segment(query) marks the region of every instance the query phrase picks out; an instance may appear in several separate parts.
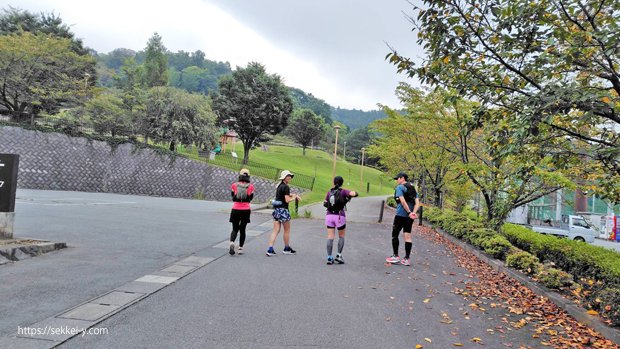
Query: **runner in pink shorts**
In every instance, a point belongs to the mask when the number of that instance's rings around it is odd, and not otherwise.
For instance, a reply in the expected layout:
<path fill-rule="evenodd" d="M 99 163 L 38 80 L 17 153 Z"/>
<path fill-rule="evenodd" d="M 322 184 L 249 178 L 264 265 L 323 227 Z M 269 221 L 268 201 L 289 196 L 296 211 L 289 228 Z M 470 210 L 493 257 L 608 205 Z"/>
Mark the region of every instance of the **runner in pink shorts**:
<path fill-rule="evenodd" d="M 335 261 L 340 264 L 344 264 L 344 260 L 342 254 L 346 229 L 346 222 L 345 209 L 346 205 L 351 198 L 359 195 L 355 192 L 342 188 L 344 180 L 341 176 L 336 176 L 333 181 L 334 187 L 327 192 L 324 202 L 326 209 L 326 215 L 325 222 L 328 234 L 327 243 L 327 264 L 332 265 Z M 334 238 L 336 228 L 339 234 L 338 247 L 338 252 L 335 258 L 332 255 Z"/>

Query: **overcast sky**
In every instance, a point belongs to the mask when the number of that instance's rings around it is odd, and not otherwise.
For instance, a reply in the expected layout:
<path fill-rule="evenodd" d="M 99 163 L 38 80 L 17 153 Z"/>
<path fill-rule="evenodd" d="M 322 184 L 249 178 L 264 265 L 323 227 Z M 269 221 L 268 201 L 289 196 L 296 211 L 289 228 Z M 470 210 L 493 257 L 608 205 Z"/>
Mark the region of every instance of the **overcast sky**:
<path fill-rule="evenodd" d="M 423 54 L 416 41 L 412 26 L 403 13 L 414 15 L 412 7 L 407 0 L 153 0 L 146 1 L 118 0 L 95 1 L 80 0 L 0 0 L 3 9 L 11 6 L 35 12 L 54 12 L 72 27 L 72 31 L 88 46 L 104 54 L 116 48 L 129 48 L 137 51 L 145 48 L 147 40 L 156 32 L 160 34 L 167 49 L 174 52 L 181 50 L 192 52 L 201 49 L 209 60 L 229 61 L 233 69 L 254 60 L 264 64 L 269 73 L 277 73 L 283 78 L 286 85 L 303 89 L 335 107 L 366 110 L 377 109 L 377 102 L 396 108 L 400 105 L 393 92 L 399 81 L 418 84 L 396 73 L 396 69 L 384 59 L 389 50 L 386 43 L 408 57 L 420 58 Z"/>

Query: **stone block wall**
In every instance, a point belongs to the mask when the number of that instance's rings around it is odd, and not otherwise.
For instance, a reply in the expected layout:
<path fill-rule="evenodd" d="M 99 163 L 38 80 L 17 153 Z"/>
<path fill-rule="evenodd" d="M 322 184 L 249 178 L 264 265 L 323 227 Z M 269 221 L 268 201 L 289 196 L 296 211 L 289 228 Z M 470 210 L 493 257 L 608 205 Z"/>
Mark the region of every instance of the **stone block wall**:
<path fill-rule="evenodd" d="M 0 153 L 20 154 L 20 161 L 18 173 L 18 188 L 112 193 L 183 198 L 197 198 L 204 197 L 205 200 L 230 201 L 230 184 L 238 178 L 237 172 L 208 165 L 208 163 L 160 154 L 150 149 L 141 149 L 126 143 L 113 149 L 108 143 L 79 137 L 71 137 L 64 134 L 33 131 L 16 127 L 0 126 Z M 276 182 L 252 176 L 252 181 L 256 188 L 254 203 L 267 202 L 273 198 L 277 184 Z M 296 188 L 291 189 L 295 192 L 301 192 Z"/>

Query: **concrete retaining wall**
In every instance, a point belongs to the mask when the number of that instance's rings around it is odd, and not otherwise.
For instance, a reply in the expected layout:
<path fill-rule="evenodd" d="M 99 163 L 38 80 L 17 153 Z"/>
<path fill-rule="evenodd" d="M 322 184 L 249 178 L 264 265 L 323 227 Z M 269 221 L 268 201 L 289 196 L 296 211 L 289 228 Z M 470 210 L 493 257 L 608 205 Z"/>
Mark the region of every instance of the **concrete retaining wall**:
<path fill-rule="evenodd" d="M 12 153 L 21 155 L 18 174 L 18 188 L 95 192 L 103 192 L 138 195 L 189 198 L 203 198 L 207 200 L 230 201 L 230 184 L 237 179 L 237 173 L 230 170 L 214 167 L 202 162 L 160 154 L 150 149 L 140 149 L 130 144 L 123 144 L 113 149 L 108 143 L 60 134 L 26 130 L 21 128 L 4 126 L 0 128 L 0 153 Z M 268 202 L 274 195 L 277 183 L 253 176 L 252 181 L 256 188 L 254 203 Z"/>

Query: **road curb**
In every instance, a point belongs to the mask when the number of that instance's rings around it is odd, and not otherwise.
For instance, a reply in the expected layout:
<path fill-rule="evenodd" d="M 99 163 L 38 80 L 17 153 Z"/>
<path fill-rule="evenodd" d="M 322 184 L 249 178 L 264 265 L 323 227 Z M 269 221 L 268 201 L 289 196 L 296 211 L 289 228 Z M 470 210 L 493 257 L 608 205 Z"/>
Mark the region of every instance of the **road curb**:
<path fill-rule="evenodd" d="M 564 297 L 560 294 L 547 288 L 532 280 L 525 275 L 511 268 L 506 266 L 504 262 L 490 257 L 480 250 L 443 231 L 442 229 L 434 227 L 426 221 L 424 225 L 433 229 L 441 235 L 475 256 L 489 265 L 498 272 L 502 272 L 515 279 L 530 289 L 539 296 L 547 297 L 552 302 L 565 311 L 579 322 L 595 330 L 608 339 L 616 343 L 620 343 L 620 330 L 611 327 L 604 323 L 596 316 L 588 314 L 584 308 L 580 307 Z"/>
<path fill-rule="evenodd" d="M 17 246 L 9 248 L 0 248 L 0 265 L 18 261 L 34 257 L 50 252 L 66 248 L 67 246 L 65 242 L 60 242 L 56 243 L 50 242 L 46 242 L 38 244 Z"/>

